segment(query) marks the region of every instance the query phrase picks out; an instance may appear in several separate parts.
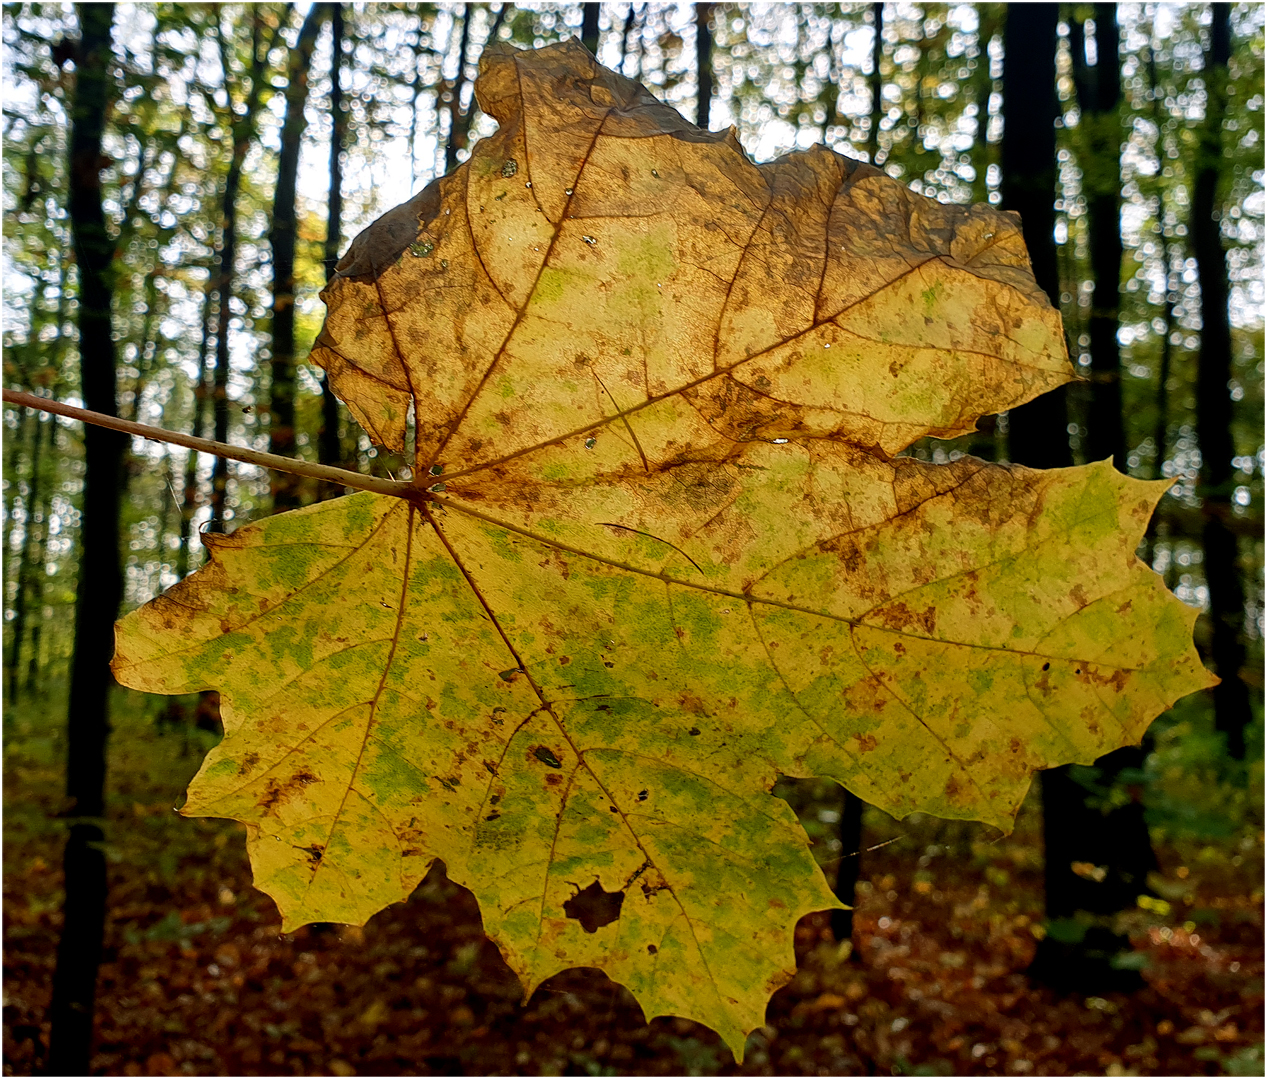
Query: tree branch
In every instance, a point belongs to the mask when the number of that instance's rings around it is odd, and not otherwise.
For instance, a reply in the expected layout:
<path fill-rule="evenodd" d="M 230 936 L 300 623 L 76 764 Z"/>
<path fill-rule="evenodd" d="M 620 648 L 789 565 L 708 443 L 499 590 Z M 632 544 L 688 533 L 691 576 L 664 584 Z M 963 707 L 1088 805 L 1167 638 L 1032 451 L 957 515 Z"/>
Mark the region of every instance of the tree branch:
<path fill-rule="evenodd" d="M 49 398 L 5 388 L 2 393 L 4 402 L 66 417 L 150 440 L 174 444 L 198 451 L 270 469 L 331 482 L 358 489 L 398 497 L 407 497 L 422 490 L 412 482 L 382 479 L 330 466 L 317 464 L 245 448 L 120 419 L 109 415 L 79 408 Z"/>

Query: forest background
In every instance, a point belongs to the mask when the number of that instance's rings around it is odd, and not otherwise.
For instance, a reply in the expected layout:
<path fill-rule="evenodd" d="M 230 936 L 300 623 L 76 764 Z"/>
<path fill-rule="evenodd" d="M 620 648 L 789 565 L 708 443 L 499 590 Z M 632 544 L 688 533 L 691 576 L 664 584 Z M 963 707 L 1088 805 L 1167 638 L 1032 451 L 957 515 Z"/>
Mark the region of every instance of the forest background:
<path fill-rule="evenodd" d="M 950 442 L 925 441 L 907 452 L 937 462 L 965 454 L 1048 467 L 1111 458 L 1124 473 L 1174 480 L 1139 551 L 1180 599 L 1200 609 L 1197 644 L 1222 687 L 1185 700 L 1155 723 L 1143 747 L 1043 776 L 1009 839 L 981 827 L 915 818 L 898 823 L 827 783 L 782 783 L 854 918 L 807 917 L 798 928 L 799 973 L 751 1039 L 743 1072 L 1052 1073 L 1262 1073 L 1264 7 L 1256 4 L 268 4 L 152 5 L 7 4 L 4 9 L 4 385 L 202 436 L 385 476 L 407 477 L 406 463 L 372 445 L 304 359 L 324 315 L 317 293 L 352 235 L 459 162 L 492 124 L 471 99 L 480 52 L 493 39 L 531 48 L 573 36 L 701 125 L 730 126 L 758 162 L 821 142 L 942 201 L 984 201 L 1020 212 L 1037 279 L 1060 309 L 1082 381 Z M 217 733 L 214 698 L 170 702 L 115 690 L 91 702 L 81 675 L 110 645 L 83 609 L 104 626 L 198 568 L 200 535 L 340 492 L 157 443 L 108 444 L 48 412 L 4 407 L 5 1073 L 76 1063 L 109 1073 L 713 1073 L 733 1070 L 714 1034 L 686 1021 L 643 1021 L 630 999 L 597 973 L 566 972 L 520 1005 L 514 978 L 482 935 L 473 901 L 435 869 L 413 899 L 358 930 L 316 926 L 281 937 L 273 905 L 252 890 L 237 824 L 177 819 L 171 809 Z M 105 230 L 76 256 L 74 221 L 86 189 L 98 191 Z M 96 114 L 101 142 L 86 166 L 72 130 Z M 121 596 L 90 596 L 114 572 Z"/>

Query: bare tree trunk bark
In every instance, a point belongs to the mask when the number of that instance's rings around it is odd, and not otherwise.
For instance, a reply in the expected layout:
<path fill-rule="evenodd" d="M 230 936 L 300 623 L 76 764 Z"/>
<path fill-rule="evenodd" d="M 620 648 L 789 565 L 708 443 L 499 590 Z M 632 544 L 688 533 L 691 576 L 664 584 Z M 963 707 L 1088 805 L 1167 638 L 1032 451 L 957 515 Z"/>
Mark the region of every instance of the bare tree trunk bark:
<path fill-rule="evenodd" d="M 210 347 L 212 308 L 212 301 L 215 290 L 214 282 L 209 278 L 204 291 L 198 364 L 199 377 L 194 389 L 194 408 L 192 433 L 195 438 L 203 438 L 206 422 L 206 409 L 209 393 L 207 360 Z M 192 521 L 198 507 L 197 473 L 198 452 L 190 450 L 188 454 L 185 468 L 179 531 L 180 545 L 177 552 L 176 575 L 182 581 L 189 571 Z"/>
<path fill-rule="evenodd" d="M 6 670 L 8 703 L 15 704 L 19 701 L 21 658 L 26 636 L 28 608 L 35 585 L 33 579 L 37 546 L 36 535 L 47 530 L 45 519 L 44 495 L 41 471 L 42 444 L 45 424 L 40 422 L 38 412 L 30 416 L 34 428 L 31 443 L 30 461 L 25 504 L 25 519 L 23 541 L 16 577 L 17 587 L 13 605 L 13 630 L 12 647 L 6 659 Z"/>
<path fill-rule="evenodd" d="M 849 911 L 833 910 L 831 917 L 831 924 L 834 936 L 839 941 L 851 940 L 853 929 L 853 910 L 858 882 L 861 872 L 861 845 L 864 802 L 854 793 L 843 787 L 838 830 L 838 837 L 843 855 L 837 866 L 837 871 L 833 889 L 838 899 L 851 906 Z M 880 64 L 883 53 L 883 3 L 873 3 L 872 7 L 874 24 L 873 67 L 870 79 L 872 90 L 872 120 L 868 141 L 869 161 L 876 163 L 880 117 L 882 84 Z"/>
<path fill-rule="evenodd" d="M 53 1075 L 87 1075 L 91 1061 L 95 991 L 106 917 L 106 869 L 101 821 L 105 812 L 106 743 L 109 727 L 110 658 L 113 648 L 113 626 L 123 593 L 119 549 L 119 519 L 126 440 L 121 434 L 85 425 L 85 470 L 81 534 L 82 549 L 75 613 L 74 649 L 69 690 L 67 788 L 74 815 L 64 855 L 65 893 L 64 918 L 52 987 L 50 1050 L 46 1070 Z M 70 142 L 69 211 L 79 272 L 79 337 L 82 396 L 88 408 L 112 414 L 116 411 L 116 363 L 112 327 L 111 265 L 116 247 L 106 228 L 101 189 L 102 139 L 111 80 L 113 3 L 78 5 L 80 29 Z"/>
<path fill-rule="evenodd" d="M 713 54 L 714 44 L 711 27 L 712 3 L 698 2 L 693 5 L 696 34 L 697 85 L 697 126 L 705 130 L 709 128 L 711 102 L 714 90 Z"/>
<path fill-rule="evenodd" d="M 884 114 L 883 109 L 881 64 L 883 51 L 884 3 L 872 3 L 874 33 L 872 59 L 872 70 L 869 78 L 872 93 L 871 110 L 871 118 L 866 147 L 869 161 L 875 165 L 878 157 L 880 124 Z"/>
<path fill-rule="evenodd" d="M 1240 672 L 1247 660 L 1244 640 L 1245 600 L 1237 538 L 1226 522 L 1231 515 L 1235 472 L 1232 462 L 1235 452 L 1232 434 L 1233 404 L 1229 386 L 1233 375 L 1227 263 L 1221 236 L 1218 196 L 1222 157 L 1221 132 L 1228 100 L 1227 85 L 1231 43 L 1228 5 L 1214 4 L 1206 65 L 1206 116 L 1199 132 L 1190 231 L 1201 291 L 1202 331 L 1198 356 L 1197 431 L 1202 457 L 1202 491 L 1206 512 L 1203 539 L 1211 624 L 1210 661 L 1221 681 L 1213 690 L 1216 730 L 1225 736 L 1228 755 L 1239 760 L 1245 757 L 1245 728 L 1251 719 L 1250 692 Z"/>
<path fill-rule="evenodd" d="M 593 54 L 597 56 L 599 45 L 599 27 L 600 3 L 596 2 L 587 2 L 582 4 L 583 14 L 581 37 L 582 44 Z"/>
<path fill-rule="evenodd" d="M 273 272 L 272 345 L 269 420 L 269 452 L 289 457 L 296 453 L 295 406 L 297 367 L 295 352 L 295 258 L 297 234 L 296 193 L 300 148 L 306 120 L 309 68 L 319 32 L 328 12 L 326 4 L 313 4 L 303 22 L 295 47 L 289 51 L 287 66 L 288 80 L 270 238 Z M 270 475 L 274 513 L 301 505 L 301 485 L 297 476 L 275 472 Z"/>
<path fill-rule="evenodd" d="M 213 379 L 214 437 L 217 442 L 228 442 L 229 406 L 227 391 L 230 370 L 229 333 L 236 266 L 237 234 L 237 200 L 245 158 L 253 132 L 262 86 L 264 62 L 260 55 L 263 20 L 261 8 L 252 6 L 251 83 L 241 115 L 235 116 L 230 102 L 230 127 L 232 143 L 232 155 L 223 195 L 223 220 L 220 257 L 220 272 L 217 280 L 218 310 L 216 325 L 216 359 Z M 211 519 L 207 527 L 209 532 L 223 532 L 229 462 L 224 458 L 217 458 L 212 472 Z M 218 23 L 217 29 L 223 75 L 227 88 L 232 78 L 222 28 Z"/>
<path fill-rule="evenodd" d="M 1061 296 L 1055 239 L 1056 121 L 1061 112 L 1056 92 L 1056 53 L 1058 4 L 1011 4 L 1006 15 L 1003 84 L 1005 124 L 1001 148 L 1002 208 L 1019 212 L 1036 280 L 1057 307 Z M 1111 913 L 1146 890 L 1145 875 L 1155 864 L 1138 802 L 1107 815 L 1087 806 L 1090 793 L 1069 766 L 1041 772 L 1045 861 L 1045 903 L 1048 922 L 1071 919 L 1077 912 Z M 1116 969 L 1113 958 L 1131 944 L 1108 927 L 1086 922 L 1069 934 L 1050 933 L 1040 944 L 1029 972 L 1033 979 L 1064 989 L 1092 992 L 1132 988 L 1140 984 L 1139 972 Z M 1058 389 L 1009 413 L 1010 456 L 1014 462 L 1037 468 L 1058 468 L 1072 465 L 1064 391 Z M 1102 775 L 1115 775 L 1140 756 L 1140 749 L 1128 747 L 1098 760 Z M 1101 883 L 1077 874 L 1073 867 L 1082 862 L 1108 869 Z"/>
<path fill-rule="evenodd" d="M 471 110 L 462 108 L 461 98 L 466 79 L 467 56 L 469 43 L 471 5 L 464 5 L 461 20 L 460 41 L 457 74 L 448 89 L 449 99 L 450 128 L 445 151 L 445 173 L 450 172 L 458 163 L 458 152 L 466 147 L 471 119 Z"/>
<path fill-rule="evenodd" d="M 1091 387 L 1086 446 L 1087 460 L 1096 461 L 1112 458 L 1116 470 L 1126 473 L 1126 442 L 1122 410 L 1121 358 L 1118 340 L 1121 274 L 1123 255 L 1121 224 L 1122 187 L 1120 161 L 1122 92 L 1119 59 L 1119 34 L 1114 3 L 1098 3 L 1093 6 L 1096 31 L 1097 64 L 1093 67 L 1087 64 L 1083 23 L 1076 19 L 1071 23 L 1070 40 L 1081 119 L 1077 130 L 1084 189 L 1088 205 L 1088 228 L 1093 295 L 1088 325 Z"/>
<path fill-rule="evenodd" d="M 42 520 L 34 558 L 30 600 L 32 621 L 27 669 L 24 687 L 28 693 L 40 691 L 42 663 L 41 657 L 47 551 L 49 532 L 48 518 L 51 504 L 47 490 L 44 490 L 42 499 L 37 508 Z M 51 413 L 47 425 L 47 439 L 50 449 L 56 454 L 57 416 Z"/>
<path fill-rule="evenodd" d="M 343 102 L 341 82 L 343 55 L 344 23 L 343 4 L 337 2 L 330 4 L 332 41 L 330 106 L 332 118 L 332 131 L 329 162 L 329 183 L 327 227 L 323 258 L 327 282 L 333 277 L 341 243 L 342 187 L 342 155 L 348 117 Z M 345 457 L 340 432 L 340 417 L 339 402 L 330 387 L 328 378 L 323 374 L 322 422 L 318 435 L 318 461 L 324 465 L 343 466 Z M 319 497 L 324 500 L 342 495 L 345 490 L 339 485 L 324 483 L 319 486 Z"/>

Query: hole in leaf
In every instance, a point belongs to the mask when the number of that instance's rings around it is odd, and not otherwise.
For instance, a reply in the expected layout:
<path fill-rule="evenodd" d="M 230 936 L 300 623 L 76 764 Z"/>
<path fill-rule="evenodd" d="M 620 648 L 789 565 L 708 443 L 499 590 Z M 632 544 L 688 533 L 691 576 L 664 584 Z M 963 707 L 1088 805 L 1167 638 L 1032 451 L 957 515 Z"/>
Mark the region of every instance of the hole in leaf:
<path fill-rule="evenodd" d="M 625 893 L 622 891 L 610 893 L 603 890 L 598 879 L 585 889 L 578 892 L 564 904 L 565 915 L 580 922 L 584 931 L 588 933 L 595 933 L 598 929 L 615 921 L 619 917 Z"/>
<path fill-rule="evenodd" d="M 652 944 L 647 945 L 647 952 L 652 955 L 655 955 L 658 951 L 657 945 Z"/>
<path fill-rule="evenodd" d="M 637 797 L 639 801 L 646 801 L 649 793 L 647 789 L 644 789 L 639 792 Z"/>
<path fill-rule="evenodd" d="M 517 162 L 513 159 L 507 159 L 504 163 L 501 169 L 501 175 L 505 178 L 513 177 L 517 173 L 518 169 Z"/>

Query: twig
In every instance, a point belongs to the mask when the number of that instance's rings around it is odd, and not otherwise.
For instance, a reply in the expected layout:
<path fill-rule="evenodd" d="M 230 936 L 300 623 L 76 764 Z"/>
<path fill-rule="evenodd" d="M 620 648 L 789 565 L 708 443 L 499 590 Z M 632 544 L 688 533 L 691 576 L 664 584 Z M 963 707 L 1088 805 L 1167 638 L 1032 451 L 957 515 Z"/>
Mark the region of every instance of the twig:
<path fill-rule="evenodd" d="M 275 470 L 331 482 L 358 489 L 396 497 L 406 497 L 421 493 L 421 489 L 412 482 L 382 479 L 347 470 L 240 447 L 124 420 L 104 414 L 79 408 L 49 398 L 5 388 L 2 393 L 4 402 L 66 417 L 150 440 L 169 443 L 221 457 Z"/>

